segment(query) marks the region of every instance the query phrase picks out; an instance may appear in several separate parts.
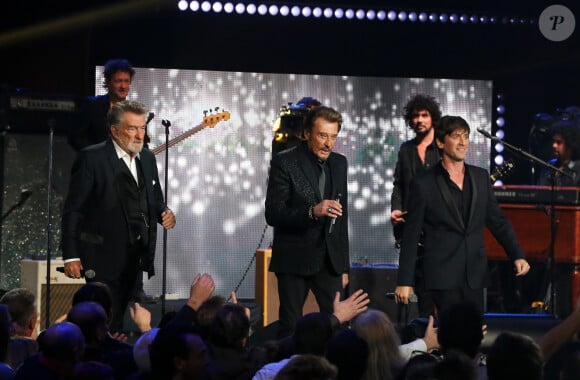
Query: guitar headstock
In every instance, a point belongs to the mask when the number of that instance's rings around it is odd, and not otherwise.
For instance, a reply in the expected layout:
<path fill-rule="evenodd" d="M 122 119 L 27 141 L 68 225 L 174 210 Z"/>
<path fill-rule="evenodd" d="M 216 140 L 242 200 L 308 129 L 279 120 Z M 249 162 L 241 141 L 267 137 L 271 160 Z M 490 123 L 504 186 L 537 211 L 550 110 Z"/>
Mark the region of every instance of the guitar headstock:
<path fill-rule="evenodd" d="M 213 128 L 220 122 L 222 121 L 226 121 L 230 119 L 230 114 L 228 111 L 224 111 L 216 113 L 210 113 L 213 111 L 209 110 L 210 114 L 208 116 L 208 111 L 204 111 L 203 125 L 208 127 Z M 215 107 L 215 112 L 219 111 L 219 107 Z"/>
<path fill-rule="evenodd" d="M 491 181 L 494 182 L 497 180 L 506 176 L 514 169 L 515 165 L 512 160 L 508 160 L 506 161 L 505 161 L 500 165 L 495 168 L 493 172 L 490 176 Z"/>

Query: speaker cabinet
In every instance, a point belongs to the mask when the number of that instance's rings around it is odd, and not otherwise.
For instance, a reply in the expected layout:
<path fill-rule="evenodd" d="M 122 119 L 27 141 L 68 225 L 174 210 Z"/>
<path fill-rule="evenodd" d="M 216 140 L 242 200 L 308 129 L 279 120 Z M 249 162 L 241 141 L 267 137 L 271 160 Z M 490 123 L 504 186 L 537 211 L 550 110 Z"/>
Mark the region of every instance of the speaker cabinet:
<path fill-rule="evenodd" d="M 387 298 L 386 294 L 394 292 L 396 285 L 398 267 L 394 265 L 352 265 L 350 271 L 350 280 L 349 289 L 351 294 L 360 288 L 368 293 L 370 301 L 369 308 L 380 310 L 387 314 L 396 327 L 401 328 L 410 321 L 418 316 L 418 307 L 417 303 L 410 303 L 407 305 L 398 304 L 392 299 Z"/>
<path fill-rule="evenodd" d="M 64 266 L 63 260 L 57 259 L 52 259 L 50 265 L 50 293 L 48 298 L 49 302 L 49 325 L 53 324 L 58 318 L 68 312 L 72 304 L 72 298 L 75 292 L 86 283 L 84 279 L 73 279 L 66 276 L 62 273 L 56 271 L 56 268 Z M 21 261 L 21 287 L 26 288 L 32 291 L 36 297 L 37 310 L 39 314 L 40 321 L 39 325 L 41 330 L 46 329 L 47 299 L 48 286 L 47 285 L 47 260 L 41 260 L 43 261 L 26 259 Z"/>
<path fill-rule="evenodd" d="M 272 253 L 271 249 L 261 249 L 256 251 L 256 267 L 255 274 L 256 278 L 255 285 L 255 293 L 256 303 L 262 307 L 262 326 L 266 326 L 278 320 L 279 316 L 279 303 L 277 283 L 277 279 L 275 274 L 268 271 Z M 312 292 L 309 293 L 303 309 L 303 314 L 320 311 L 318 305 Z"/>

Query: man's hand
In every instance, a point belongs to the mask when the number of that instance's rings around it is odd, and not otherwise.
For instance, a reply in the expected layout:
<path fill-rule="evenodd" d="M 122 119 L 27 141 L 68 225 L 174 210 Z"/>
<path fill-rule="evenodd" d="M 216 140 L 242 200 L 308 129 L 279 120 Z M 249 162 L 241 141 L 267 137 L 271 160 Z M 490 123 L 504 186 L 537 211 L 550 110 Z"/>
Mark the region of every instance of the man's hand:
<path fill-rule="evenodd" d="M 326 199 L 314 206 L 313 211 L 312 209 L 313 214 L 316 218 L 320 218 L 326 216 L 334 219 L 335 218 L 342 216 L 342 206 L 339 201 L 333 200 L 328 200 Z"/>
<path fill-rule="evenodd" d="M 349 274 L 347 273 L 343 273 L 342 276 L 342 287 L 344 290 L 349 283 Z"/>
<path fill-rule="evenodd" d="M 135 323 L 141 333 L 147 332 L 147 331 L 151 330 L 151 312 L 147 309 L 141 306 L 139 303 L 136 302 L 128 306 L 131 318 Z"/>
<path fill-rule="evenodd" d="M 368 305 L 370 301 L 367 293 L 364 293 L 362 289 L 359 289 L 349 297 L 343 301 L 340 301 L 340 292 L 336 292 L 335 298 L 333 304 L 333 315 L 338 319 L 341 324 L 351 320 L 368 309 Z"/>
<path fill-rule="evenodd" d="M 197 312 L 202 303 L 206 301 L 212 294 L 215 289 L 215 285 L 212 278 L 209 274 L 205 273 L 203 275 L 197 274 L 192 282 L 190 289 L 190 296 L 187 302 L 187 305 Z"/>
<path fill-rule="evenodd" d="M 405 219 L 402 217 L 407 213 L 400 210 L 393 210 L 391 213 L 391 222 L 393 225 L 397 225 L 405 222 Z"/>
<path fill-rule="evenodd" d="M 81 278 L 81 271 L 83 268 L 82 264 L 80 260 L 74 260 L 76 261 L 71 261 L 64 264 L 64 273 L 67 277 L 79 279 Z"/>
<path fill-rule="evenodd" d="M 174 213 L 169 209 L 168 209 L 161 214 L 162 220 L 162 226 L 166 229 L 172 229 L 175 225 L 176 223 L 176 219 Z"/>
<path fill-rule="evenodd" d="M 528 262 L 524 259 L 518 259 L 514 261 L 514 267 L 516 272 L 516 276 L 522 276 L 528 273 L 530 269 L 530 266 Z"/>
<path fill-rule="evenodd" d="M 398 303 L 408 304 L 409 302 L 409 296 L 414 293 L 413 291 L 413 287 L 409 286 L 397 286 L 395 290 L 395 301 Z"/>

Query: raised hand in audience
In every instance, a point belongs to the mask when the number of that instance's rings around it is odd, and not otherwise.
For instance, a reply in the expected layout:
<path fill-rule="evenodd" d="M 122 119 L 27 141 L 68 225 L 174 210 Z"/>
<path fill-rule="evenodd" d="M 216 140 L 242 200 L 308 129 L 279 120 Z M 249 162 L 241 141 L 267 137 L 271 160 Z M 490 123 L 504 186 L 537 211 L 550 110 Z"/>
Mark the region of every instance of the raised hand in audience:
<path fill-rule="evenodd" d="M 336 292 L 333 304 L 333 315 L 338 319 L 341 324 L 351 320 L 368 309 L 368 305 L 370 301 L 368 297 L 368 293 L 366 293 L 361 289 L 359 289 L 346 299 L 340 302 L 340 292 Z"/>

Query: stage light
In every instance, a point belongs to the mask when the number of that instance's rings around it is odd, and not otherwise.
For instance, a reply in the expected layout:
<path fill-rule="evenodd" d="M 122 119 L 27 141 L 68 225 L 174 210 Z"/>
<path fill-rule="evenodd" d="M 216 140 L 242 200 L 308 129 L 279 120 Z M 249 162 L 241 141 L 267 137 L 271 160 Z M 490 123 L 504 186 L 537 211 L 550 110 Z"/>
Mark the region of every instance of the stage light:
<path fill-rule="evenodd" d="M 178 3 L 178 9 L 182 11 L 186 11 L 188 9 L 189 3 L 185 0 L 180 0 Z"/>
<path fill-rule="evenodd" d="M 258 14 L 262 15 L 262 16 L 267 14 L 268 12 L 268 7 L 265 5 L 264 4 L 260 4 L 257 9 L 258 13 Z"/>
<path fill-rule="evenodd" d="M 460 19 L 461 23 L 465 23 L 464 24 L 468 22 L 469 21 L 469 17 L 467 15 L 463 14 L 460 17 Z"/>
<path fill-rule="evenodd" d="M 504 159 L 502 155 L 496 155 L 494 159 L 494 163 L 498 166 L 502 165 L 504 161 Z"/>
<path fill-rule="evenodd" d="M 366 13 L 366 18 L 369 20 L 374 20 L 376 16 L 376 14 L 374 10 L 368 10 Z"/>
<path fill-rule="evenodd" d="M 334 17 L 338 19 L 341 19 L 346 15 L 347 19 L 348 18 L 350 14 L 350 18 L 352 18 L 353 11 L 351 9 L 347 9 L 346 13 L 345 12 L 342 8 L 338 8 L 334 10 Z"/>
<path fill-rule="evenodd" d="M 395 11 L 392 10 L 388 12 L 387 16 L 388 20 L 393 21 L 395 21 L 397 17 L 397 15 Z"/>
<path fill-rule="evenodd" d="M 209 1 L 205 1 L 201 3 L 201 10 L 204 12 L 208 12 L 210 11 L 212 6 L 210 2 Z"/>
<path fill-rule="evenodd" d="M 496 24 L 498 20 L 497 21 L 497 17 L 493 16 L 492 15 L 489 19 L 490 23 L 495 24 Z"/>
<path fill-rule="evenodd" d="M 245 11 L 245 5 L 242 3 L 237 3 L 235 7 L 235 10 L 237 14 L 243 14 Z"/>
<path fill-rule="evenodd" d="M 504 149 L 504 145 L 501 143 L 496 143 L 494 147 L 495 151 L 499 153 L 502 153 Z"/>
<path fill-rule="evenodd" d="M 505 106 L 503 105 L 498 105 L 496 108 L 496 112 L 500 114 L 503 114 L 505 111 Z"/>
<path fill-rule="evenodd" d="M 224 5 L 224 11 L 229 14 L 233 12 L 234 10 L 234 5 L 230 2 L 229 2 Z"/>
<path fill-rule="evenodd" d="M 412 22 L 413 22 L 417 21 L 418 17 L 417 13 L 415 12 L 410 12 L 408 16 L 408 19 Z"/>
<path fill-rule="evenodd" d="M 505 119 L 502 117 L 498 117 L 496 121 L 496 125 L 501 128 L 503 128 L 505 124 Z"/>
<path fill-rule="evenodd" d="M 189 5 L 190 10 L 195 12 L 199 10 L 200 9 L 200 5 L 198 1 L 191 1 Z"/>
<path fill-rule="evenodd" d="M 438 21 L 437 20 L 437 14 L 435 13 L 431 13 L 429 16 L 429 21 L 434 22 Z"/>
<path fill-rule="evenodd" d="M 459 20 L 459 16 L 456 14 L 451 14 L 449 18 L 452 24 L 453 22 L 454 24 L 458 22 Z"/>
<path fill-rule="evenodd" d="M 315 7 L 313 10 L 313 16 L 317 18 L 321 17 L 322 15 L 322 9 L 319 7 Z"/>
<path fill-rule="evenodd" d="M 488 20 L 487 16 L 480 16 L 480 17 L 479 21 L 484 24 L 485 24 L 489 21 Z"/>
<path fill-rule="evenodd" d="M 505 134 L 504 130 L 500 129 L 496 131 L 495 136 L 499 139 L 504 139 L 505 135 Z"/>
<path fill-rule="evenodd" d="M 443 13 L 439 15 L 439 20 L 441 23 L 445 23 L 447 22 L 449 18 L 447 14 L 445 13 Z"/>
<path fill-rule="evenodd" d="M 399 21 L 405 21 L 407 18 L 407 13 L 403 11 L 401 11 L 398 13 L 398 17 Z"/>
<path fill-rule="evenodd" d="M 293 6 L 291 9 L 291 15 L 295 17 L 299 16 L 301 12 L 301 10 L 299 6 Z"/>
<path fill-rule="evenodd" d="M 212 8 L 213 12 L 218 13 L 219 13 L 223 10 L 223 6 L 221 2 L 215 2 L 214 4 L 213 2 Z"/>
<path fill-rule="evenodd" d="M 305 17 L 310 17 L 312 13 L 312 11 L 310 7 L 306 6 L 302 9 L 302 16 Z"/>
<path fill-rule="evenodd" d="M 386 12 L 382 10 L 381 10 L 377 12 L 377 18 L 382 21 L 384 21 L 386 18 Z"/>
<path fill-rule="evenodd" d="M 279 10 L 277 5 L 271 5 L 268 9 L 269 14 L 273 16 L 276 16 L 278 14 Z"/>
<path fill-rule="evenodd" d="M 347 9 L 345 13 L 346 18 L 350 20 L 354 18 L 355 17 L 355 13 L 353 9 Z"/>
<path fill-rule="evenodd" d="M 290 12 L 290 10 L 288 6 L 284 5 L 280 7 L 280 14 L 283 16 L 288 16 Z"/>
<path fill-rule="evenodd" d="M 426 22 L 428 19 L 428 17 L 427 13 L 423 12 L 422 11 L 419 15 L 419 21 L 422 22 Z"/>
<path fill-rule="evenodd" d="M 364 19 L 365 17 L 365 11 L 361 9 L 360 9 L 356 11 L 356 18 L 360 20 Z"/>
<path fill-rule="evenodd" d="M 333 15 L 333 10 L 330 8 L 325 8 L 323 12 L 324 16 L 324 17 L 329 18 L 331 18 Z"/>

